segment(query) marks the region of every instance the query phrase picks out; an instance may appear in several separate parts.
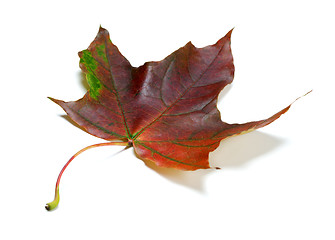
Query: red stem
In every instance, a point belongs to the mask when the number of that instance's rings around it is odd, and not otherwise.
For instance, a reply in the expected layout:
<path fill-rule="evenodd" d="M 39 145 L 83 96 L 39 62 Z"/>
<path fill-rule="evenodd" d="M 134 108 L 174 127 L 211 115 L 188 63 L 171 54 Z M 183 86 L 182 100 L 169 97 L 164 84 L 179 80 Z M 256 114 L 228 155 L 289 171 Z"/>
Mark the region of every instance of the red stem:
<path fill-rule="evenodd" d="M 80 154 L 89 149 L 103 146 L 116 145 L 120 145 L 124 146 L 129 144 L 126 142 L 108 142 L 106 143 L 101 143 L 88 146 L 82 149 L 72 156 L 68 161 L 63 167 L 59 174 L 56 184 L 56 190 L 59 185 L 60 180 L 63 173 L 67 167 L 72 161 L 72 160 Z"/>
<path fill-rule="evenodd" d="M 126 146 L 126 148 L 129 146 L 131 146 L 131 142 L 107 142 L 105 143 L 101 143 L 88 146 L 82 149 L 72 156 L 68 161 L 63 167 L 60 172 L 58 176 L 55 188 L 55 198 L 54 202 L 58 199 L 56 204 L 54 205 L 56 206 L 51 207 L 51 203 L 47 204 L 46 208 L 47 210 L 51 210 L 55 208 L 58 204 L 59 198 L 59 188 L 60 180 L 64 172 L 67 167 L 72 161 L 75 158 L 80 154 L 89 149 L 103 146 L 118 145 L 122 146 Z"/>

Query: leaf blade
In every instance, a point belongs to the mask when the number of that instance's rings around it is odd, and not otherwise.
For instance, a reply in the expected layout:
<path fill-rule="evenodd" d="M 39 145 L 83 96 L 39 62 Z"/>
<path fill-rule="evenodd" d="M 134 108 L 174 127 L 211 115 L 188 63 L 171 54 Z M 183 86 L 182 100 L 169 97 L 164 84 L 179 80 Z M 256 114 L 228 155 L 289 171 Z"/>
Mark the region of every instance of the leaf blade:
<path fill-rule="evenodd" d="M 232 30 L 214 44 L 203 48 L 197 48 L 190 42 L 160 61 L 154 62 L 148 62 L 137 68 L 132 67 L 129 62 L 109 39 L 109 34 L 106 29 L 100 28 L 98 34 L 87 50 L 79 52 L 81 68 L 86 75 L 90 88 L 83 98 L 73 102 L 67 102 L 51 99 L 61 106 L 74 121 L 92 135 L 108 140 L 113 140 L 117 139 L 133 143 L 136 155 L 141 159 L 153 161 L 159 166 L 176 168 L 186 170 L 206 169 L 210 167 L 208 160 L 209 153 L 218 147 L 221 140 L 231 136 L 241 134 L 267 125 L 276 120 L 289 109 L 290 105 L 267 119 L 241 124 L 229 124 L 221 121 L 220 113 L 217 107 L 217 101 L 218 95 L 222 89 L 233 81 L 235 71 L 231 49 L 231 36 Z"/>

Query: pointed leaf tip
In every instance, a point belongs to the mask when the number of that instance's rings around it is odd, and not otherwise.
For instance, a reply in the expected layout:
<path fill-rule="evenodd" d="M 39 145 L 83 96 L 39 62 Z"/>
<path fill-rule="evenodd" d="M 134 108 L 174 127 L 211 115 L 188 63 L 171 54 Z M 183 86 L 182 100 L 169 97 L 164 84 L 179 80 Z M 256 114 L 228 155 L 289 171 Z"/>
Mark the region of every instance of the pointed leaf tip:
<path fill-rule="evenodd" d="M 49 99 L 57 104 L 59 104 L 65 101 L 60 100 L 50 97 L 47 98 Z"/>
<path fill-rule="evenodd" d="M 108 34 L 109 36 L 109 34 L 108 30 L 104 28 L 100 25 L 99 29 L 98 34 Z"/>
<path fill-rule="evenodd" d="M 233 31 L 235 27 L 231 29 L 231 30 L 223 37 L 226 38 L 230 39 Z"/>

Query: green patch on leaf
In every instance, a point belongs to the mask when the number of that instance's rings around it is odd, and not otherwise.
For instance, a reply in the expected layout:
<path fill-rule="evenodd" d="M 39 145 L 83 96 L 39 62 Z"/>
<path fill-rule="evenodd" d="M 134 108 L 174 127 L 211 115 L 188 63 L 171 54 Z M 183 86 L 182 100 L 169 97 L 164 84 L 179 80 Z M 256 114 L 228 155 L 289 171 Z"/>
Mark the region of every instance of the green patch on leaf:
<path fill-rule="evenodd" d="M 108 60 L 106 56 L 105 45 L 103 44 L 99 45 L 96 47 L 96 49 L 98 56 L 102 57 L 103 61 L 106 63 L 108 63 Z"/>
<path fill-rule="evenodd" d="M 89 86 L 90 86 L 90 96 L 94 99 L 98 99 L 96 98 L 100 95 L 99 91 L 101 88 L 101 84 L 99 80 L 96 76 L 95 73 L 96 68 L 97 70 L 97 62 L 93 57 L 90 51 L 88 50 L 84 50 L 83 52 L 82 50 L 82 55 L 80 61 L 81 64 L 82 62 L 85 66 L 87 70 L 86 78 Z"/>
<path fill-rule="evenodd" d="M 89 74 L 86 75 L 87 81 L 90 87 L 90 88 L 89 92 L 91 97 L 95 99 L 100 95 L 99 91 L 101 88 L 101 84 L 100 82 L 94 74 L 89 73 Z"/>
<path fill-rule="evenodd" d="M 87 68 L 88 72 L 92 72 L 96 70 L 97 66 L 97 62 L 93 57 L 90 51 L 89 50 L 86 50 L 82 51 L 82 56 L 80 60 L 80 63 L 83 63 L 86 67 Z"/>

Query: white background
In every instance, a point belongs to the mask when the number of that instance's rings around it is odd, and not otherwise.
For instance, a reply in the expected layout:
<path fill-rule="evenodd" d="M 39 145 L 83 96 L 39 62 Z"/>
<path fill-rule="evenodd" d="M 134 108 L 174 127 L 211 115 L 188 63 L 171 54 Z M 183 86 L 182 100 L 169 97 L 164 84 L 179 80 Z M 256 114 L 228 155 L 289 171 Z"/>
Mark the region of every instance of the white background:
<path fill-rule="evenodd" d="M 335 172 L 334 139 L 335 22 L 333 1 L 156 1 L 2 1 L 0 8 L 0 82 L 1 129 L 0 174 L 0 239 L 100 239 L 230 239 L 335 239 Z M 298 100 L 287 113 L 270 125 L 251 133 L 223 141 L 218 149 L 210 155 L 210 165 L 222 167 L 220 171 L 206 170 L 188 172 L 147 166 L 135 157 L 132 149 L 114 155 L 122 147 L 106 147 L 90 150 L 75 159 L 63 175 L 60 188 L 61 200 L 57 210 L 48 213 L 44 208 L 45 203 L 53 200 L 54 186 L 58 173 L 70 156 L 83 147 L 104 141 L 84 132 L 67 121 L 61 108 L 49 100 L 48 96 L 68 101 L 80 99 L 86 91 L 78 64 L 77 52 L 87 48 L 96 35 L 100 24 L 110 31 L 111 39 L 135 67 L 151 60 L 160 60 L 189 41 L 200 47 L 215 43 L 233 27 L 232 46 L 236 70 L 234 83 L 220 94 L 219 107 L 223 120 L 230 123 L 264 119 L 285 107 L 298 97 L 313 89 L 312 93 Z"/>

